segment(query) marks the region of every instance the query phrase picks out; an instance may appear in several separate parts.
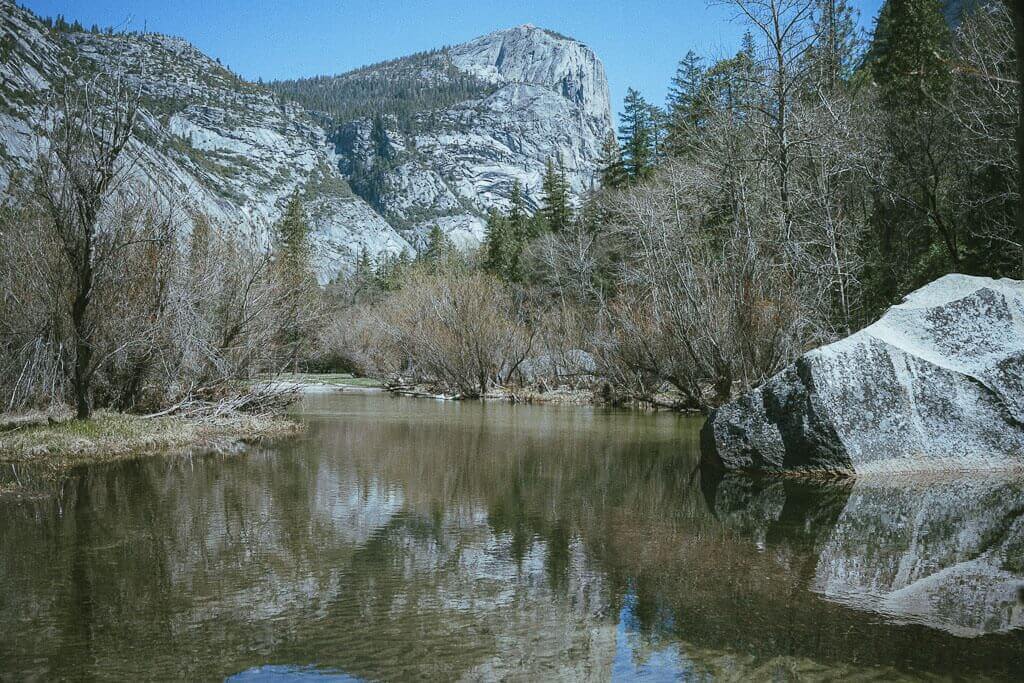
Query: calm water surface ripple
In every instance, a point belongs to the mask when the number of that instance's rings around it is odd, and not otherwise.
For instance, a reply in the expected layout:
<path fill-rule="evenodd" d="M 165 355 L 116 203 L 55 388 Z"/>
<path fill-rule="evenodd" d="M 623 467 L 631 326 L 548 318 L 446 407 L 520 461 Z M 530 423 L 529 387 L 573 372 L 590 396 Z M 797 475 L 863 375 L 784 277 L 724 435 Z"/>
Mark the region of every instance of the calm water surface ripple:
<path fill-rule="evenodd" d="M 49 495 L 30 500 L 0 499 L 0 680 L 104 679 L 285 680 L 870 680 L 1024 679 L 1024 482 L 1000 477 L 946 482 L 864 482 L 843 486 L 712 476 L 698 468 L 698 419 L 591 408 L 436 402 L 373 393 L 309 396 L 298 409 L 309 428 L 302 437 L 237 453 L 149 458 L 78 469 Z"/>

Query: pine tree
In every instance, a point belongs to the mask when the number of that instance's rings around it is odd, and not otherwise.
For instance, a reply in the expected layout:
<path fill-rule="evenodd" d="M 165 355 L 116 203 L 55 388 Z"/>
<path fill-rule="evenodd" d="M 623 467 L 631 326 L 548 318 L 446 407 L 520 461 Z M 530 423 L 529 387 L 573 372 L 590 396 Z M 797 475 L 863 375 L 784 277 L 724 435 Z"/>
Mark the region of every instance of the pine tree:
<path fill-rule="evenodd" d="M 611 188 L 620 188 L 626 184 L 626 179 L 621 157 L 621 151 L 614 135 L 610 133 L 602 145 L 602 153 L 598 163 L 600 183 L 602 187 Z"/>
<path fill-rule="evenodd" d="M 515 180 L 510 195 L 510 209 L 508 215 L 508 219 L 512 232 L 523 245 L 540 234 L 533 231 L 534 224 L 530 219 L 525 202 L 520 181 Z"/>
<path fill-rule="evenodd" d="M 817 72 L 814 79 L 816 84 L 827 92 L 832 92 L 841 84 L 851 79 L 860 60 L 863 41 L 857 22 L 856 12 L 847 0 L 818 0 L 814 33 L 819 37 L 809 52 L 808 59 Z"/>
<path fill-rule="evenodd" d="M 543 205 L 541 209 L 541 213 L 545 220 L 548 230 L 556 233 L 561 231 L 568 226 L 571 219 L 571 209 L 569 201 L 569 188 L 561 162 L 557 166 L 550 157 L 547 164 L 542 186 L 543 194 Z"/>
<path fill-rule="evenodd" d="M 652 171 L 652 123 L 650 117 L 650 106 L 637 90 L 629 88 L 625 97 L 623 112 L 620 116 L 619 139 L 622 151 L 622 161 L 625 178 L 632 183 L 641 181 L 649 177 Z"/>
<path fill-rule="evenodd" d="M 408 250 L 404 249 L 400 254 L 387 253 L 380 257 L 375 270 L 375 284 L 380 291 L 391 292 L 399 290 L 403 286 L 408 271 L 413 262 Z"/>
<path fill-rule="evenodd" d="M 531 219 L 527 211 L 520 183 L 515 181 L 510 196 L 510 209 L 506 215 L 495 208 L 489 213 L 485 230 L 484 249 L 484 269 L 510 282 L 522 281 L 521 262 L 522 252 L 529 241 L 539 235 L 542 230 L 541 222 Z"/>
<path fill-rule="evenodd" d="M 871 72 L 880 89 L 884 106 L 891 111 L 906 110 L 906 105 L 921 106 L 928 100 L 943 96 L 950 86 L 951 76 L 947 63 L 952 33 L 943 15 L 940 0 L 887 0 L 879 16 L 871 58 Z"/>
<path fill-rule="evenodd" d="M 416 259 L 426 264 L 432 272 L 437 272 L 450 265 L 456 253 L 455 248 L 451 241 L 438 225 L 434 224 L 429 230 L 426 247 Z"/>
<path fill-rule="evenodd" d="M 657 166 L 667 155 L 667 150 L 668 116 L 667 112 L 658 106 L 651 104 L 649 109 L 651 151 L 651 162 L 653 166 Z"/>
<path fill-rule="evenodd" d="M 352 277 L 354 285 L 354 293 L 357 298 L 366 293 L 374 284 L 374 268 L 367 247 L 363 245 L 356 263 Z"/>
<path fill-rule="evenodd" d="M 379 159 L 389 160 L 391 156 L 391 148 L 382 116 L 378 115 L 373 117 L 371 132 L 371 141 L 373 145 L 374 152 Z"/>
<path fill-rule="evenodd" d="M 313 335 L 310 312 L 317 301 L 318 287 L 311 263 L 311 251 L 309 241 L 309 228 L 299 193 L 296 191 L 292 196 L 277 227 L 278 247 L 278 263 L 282 286 L 282 301 L 285 307 L 285 315 L 280 332 L 281 340 L 288 354 L 289 362 L 294 373 L 298 370 L 298 363 Z"/>
<path fill-rule="evenodd" d="M 516 265 L 515 260 L 516 251 L 515 236 L 512 231 L 508 218 L 495 208 L 489 212 L 485 229 L 484 250 L 485 254 L 484 261 L 484 269 L 506 280 L 514 279 Z"/>
<path fill-rule="evenodd" d="M 891 303 L 901 294 L 943 274 L 959 268 L 963 243 L 948 196 L 954 170 L 949 162 L 952 151 L 947 102 L 953 78 L 948 64 L 951 34 L 939 0 L 888 0 L 880 12 L 869 71 L 877 84 L 886 151 L 892 154 L 884 183 L 893 201 L 879 201 L 875 209 L 876 249 L 869 286 L 877 298 L 874 304 L 880 307 Z"/>
<path fill-rule="evenodd" d="M 283 215 L 278 224 L 278 236 L 281 256 L 287 267 L 295 272 L 310 270 L 310 261 L 309 228 L 299 192 L 295 192 L 290 198 Z"/>
<path fill-rule="evenodd" d="M 667 145 L 669 153 L 676 156 L 689 156 L 693 151 L 698 137 L 705 124 L 708 115 L 707 86 L 705 82 L 706 70 L 702 63 L 702 58 L 693 51 L 689 51 L 679 63 L 676 73 L 672 80 L 668 98 Z"/>

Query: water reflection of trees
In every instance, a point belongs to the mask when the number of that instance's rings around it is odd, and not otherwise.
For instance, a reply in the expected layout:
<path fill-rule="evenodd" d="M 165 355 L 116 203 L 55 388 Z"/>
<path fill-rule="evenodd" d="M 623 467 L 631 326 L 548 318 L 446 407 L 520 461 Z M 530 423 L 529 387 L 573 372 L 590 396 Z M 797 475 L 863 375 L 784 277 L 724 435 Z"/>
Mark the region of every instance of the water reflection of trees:
<path fill-rule="evenodd" d="M 344 404 L 347 417 L 309 415 L 311 432 L 297 443 L 248 454 L 138 461 L 80 471 L 51 499 L 0 506 L 0 623 L 12 636 L 0 640 L 0 661 L 47 678 L 93 673 L 129 677 L 160 669 L 198 678 L 218 677 L 265 663 L 315 664 L 373 678 L 540 676 L 606 677 L 628 629 L 630 658 L 643 661 L 664 646 L 679 652 L 690 672 L 763 674 L 781 671 L 841 675 L 869 666 L 892 678 L 898 670 L 960 671 L 1010 677 L 1020 672 L 1020 631 L 967 641 L 933 628 L 889 624 L 865 607 L 837 602 L 819 583 L 831 557 L 872 555 L 839 539 L 858 535 L 858 515 L 848 488 L 819 489 L 788 482 L 701 479 L 696 466 L 696 430 L 672 415 L 598 414 L 587 410 L 412 402 L 382 410 L 377 397 Z"/>

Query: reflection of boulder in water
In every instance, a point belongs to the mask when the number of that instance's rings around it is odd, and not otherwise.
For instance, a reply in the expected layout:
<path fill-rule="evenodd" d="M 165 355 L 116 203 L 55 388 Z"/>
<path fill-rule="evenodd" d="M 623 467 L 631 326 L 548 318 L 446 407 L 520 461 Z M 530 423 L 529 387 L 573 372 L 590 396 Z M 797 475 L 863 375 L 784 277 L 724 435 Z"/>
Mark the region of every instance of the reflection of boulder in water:
<path fill-rule="evenodd" d="M 971 637 L 1024 627 L 1024 608 L 1017 595 L 1024 582 L 1024 482 L 982 478 L 962 481 L 902 483 L 899 487 L 871 481 L 857 482 L 820 555 L 812 588 L 827 598 L 860 609 L 878 612 L 899 621 L 918 623 L 959 635 Z"/>
<path fill-rule="evenodd" d="M 714 468 L 702 467 L 701 472 L 703 492 L 712 514 L 729 528 L 751 538 L 760 549 L 782 542 L 800 542 L 805 550 L 818 547 L 828 535 L 845 504 L 849 489 L 847 485 L 840 483 L 826 485 L 793 479 L 752 477 L 722 472 Z"/>

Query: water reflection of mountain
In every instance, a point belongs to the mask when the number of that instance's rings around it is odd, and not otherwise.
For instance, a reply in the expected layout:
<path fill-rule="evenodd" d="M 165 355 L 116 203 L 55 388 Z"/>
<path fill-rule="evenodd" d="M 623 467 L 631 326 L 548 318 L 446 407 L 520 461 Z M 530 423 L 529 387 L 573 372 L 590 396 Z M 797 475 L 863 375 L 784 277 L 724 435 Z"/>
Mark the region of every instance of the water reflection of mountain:
<path fill-rule="evenodd" d="M 963 638 L 931 617 L 958 613 L 949 607 L 897 618 L 876 599 L 917 583 L 944 568 L 999 557 L 1000 572 L 1020 577 L 1020 514 L 1014 512 L 1020 489 L 989 491 L 986 497 L 936 516 L 932 500 L 887 501 L 857 489 L 733 478 L 701 481 L 696 465 L 696 426 L 673 416 L 417 401 L 371 398 L 334 404 L 325 397 L 306 437 L 295 443 L 248 454 L 137 461 L 79 471 L 52 498 L 0 506 L 0 678 L 144 677 L 153 671 L 176 672 L 178 678 L 214 678 L 274 666 L 372 679 L 606 678 L 662 674 L 749 679 L 799 677 L 842 678 L 866 672 L 886 680 L 932 674 L 1014 679 L 1024 677 L 1024 632 L 982 583 L 971 592 L 941 594 L 990 622 L 979 638 Z M 902 537 L 900 519 L 923 520 L 918 533 Z M 1001 511 L 980 520 L 972 507 Z"/>

